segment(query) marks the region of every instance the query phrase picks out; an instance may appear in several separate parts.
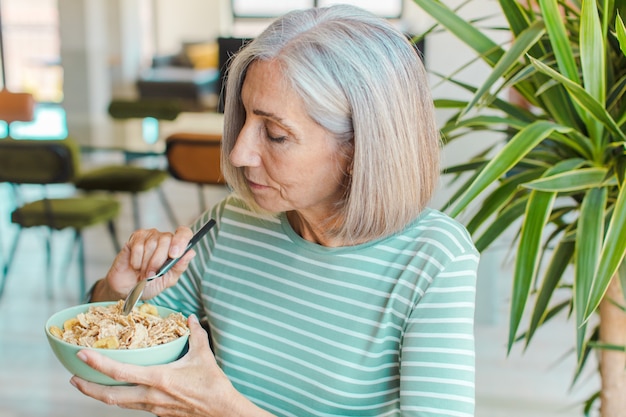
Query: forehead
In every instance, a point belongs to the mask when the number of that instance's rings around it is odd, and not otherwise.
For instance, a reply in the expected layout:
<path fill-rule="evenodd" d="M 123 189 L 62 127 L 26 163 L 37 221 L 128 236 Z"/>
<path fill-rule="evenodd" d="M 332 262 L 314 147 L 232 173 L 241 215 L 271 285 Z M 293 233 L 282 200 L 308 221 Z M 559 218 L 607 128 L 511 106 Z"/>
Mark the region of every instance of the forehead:
<path fill-rule="evenodd" d="M 290 81 L 286 76 L 279 62 L 273 61 L 256 61 L 249 65 L 242 87 L 241 97 L 246 110 L 253 113 L 274 115 L 276 119 L 289 120 L 295 122 L 312 121 L 306 110 L 304 101 L 293 87 Z"/>
<path fill-rule="evenodd" d="M 246 72 L 242 88 L 242 95 L 251 96 L 261 95 L 262 96 L 273 96 L 273 92 L 283 95 L 293 96 L 297 96 L 286 77 L 283 68 L 276 60 L 266 61 L 256 60 L 250 64 Z"/>
<path fill-rule="evenodd" d="M 277 72 L 283 73 L 279 64 L 274 61 L 265 61 L 257 59 L 250 63 L 244 72 L 243 87 L 253 84 L 261 80 L 268 82 L 268 81 L 275 82 L 278 80 Z"/>

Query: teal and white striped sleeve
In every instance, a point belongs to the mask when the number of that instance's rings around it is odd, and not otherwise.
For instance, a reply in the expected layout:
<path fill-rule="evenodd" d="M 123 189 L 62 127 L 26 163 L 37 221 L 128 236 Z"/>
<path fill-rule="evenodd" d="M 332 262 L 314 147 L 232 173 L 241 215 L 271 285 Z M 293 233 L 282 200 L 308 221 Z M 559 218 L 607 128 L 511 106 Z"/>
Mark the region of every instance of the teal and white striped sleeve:
<path fill-rule="evenodd" d="M 473 417 L 475 405 L 475 358 L 474 333 L 474 312 L 476 273 L 478 262 L 478 254 L 472 251 L 461 254 L 450 260 L 432 282 L 414 308 L 408 320 L 401 347 L 400 386 L 401 409 L 403 415 L 414 415 L 422 417 Z"/>

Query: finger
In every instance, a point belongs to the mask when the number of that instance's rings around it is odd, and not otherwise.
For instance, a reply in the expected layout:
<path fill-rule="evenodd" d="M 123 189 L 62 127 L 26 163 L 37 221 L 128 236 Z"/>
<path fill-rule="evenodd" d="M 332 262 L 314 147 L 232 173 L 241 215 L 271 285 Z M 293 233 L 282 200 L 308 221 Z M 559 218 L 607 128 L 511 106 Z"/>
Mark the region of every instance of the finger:
<path fill-rule="evenodd" d="M 144 270 L 146 276 L 154 275 L 163 265 L 169 257 L 168 255 L 173 235 L 168 232 L 165 233 L 157 232 L 154 237 L 150 241 L 151 249 L 152 251 L 148 259 Z"/>
<path fill-rule="evenodd" d="M 178 257 L 182 255 L 187 245 L 191 239 L 193 235 L 192 231 L 189 227 L 183 226 L 179 226 L 176 230 L 172 238 L 171 245 L 170 243 L 169 257 L 174 258 Z"/>
<path fill-rule="evenodd" d="M 196 315 L 193 314 L 188 317 L 188 325 L 190 329 L 189 344 L 189 350 L 188 355 L 193 356 L 200 354 L 206 354 L 207 351 L 210 351 L 210 347 L 208 338 L 208 334 L 205 330 L 201 325 Z"/>
<path fill-rule="evenodd" d="M 157 367 L 144 366 L 140 366 L 129 364 L 119 362 L 92 350 L 85 349 L 78 352 L 77 357 L 94 369 L 110 377 L 116 381 L 125 383 L 143 385 L 153 385 L 155 380 L 158 380 L 159 372 L 153 369 Z"/>
<path fill-rule="evenodd" d="M 180 260 L 176 262 L 176 264 L 172 267 L 172 271 L 177 275 L 179 275 L 184 272 L 187 268 L 192 259 L 195 257 L 196 253 L 194 249 L 190 249 Z"/>
<path fill-rule="evenodd" d="M 187 254 L 175 263 L 168 272 L 160 279 L 151 281 L 146 288 L 147 291 L 154 291 L 155 293 L 159 293 L 166 289 L 176 285 L 182 273 L 187 269 L 190 262 L 195 255 L 195 251 L 190 250 Z"/>
<path fill-rule="evenodd" d="M 133 232 L 130 237 L 125 246 L 129 249 L 130 253 L 129 261 L 130 265 L 134 270 L 139 271 L 142 267 L 144 258 L 146 233 L 144 230 L 138 230 Z"/>
<path fill-rule="evenodd" d="M 118 406 L 123 408 L 134 409 L 145 409 L 146 388 L 140 385 L 124 386 L 105 386 L 85 380 L 77 376 L 73 376 L 69 382 L 82 393 L 106 404 Z"/>
<path fill-rule="evenodd" d="M 191 410 L 185 409 L 177 399 L 164 391 L 141 385 L 125 386 L 105 386 L 90 382 L 74 375 L 69 382 L 82 393 L 106 404 L 116 406 L 127 409 L 142 410 L 157 416 L 165 415 L 174 416 L 188 416 L 192 414 Z"/>

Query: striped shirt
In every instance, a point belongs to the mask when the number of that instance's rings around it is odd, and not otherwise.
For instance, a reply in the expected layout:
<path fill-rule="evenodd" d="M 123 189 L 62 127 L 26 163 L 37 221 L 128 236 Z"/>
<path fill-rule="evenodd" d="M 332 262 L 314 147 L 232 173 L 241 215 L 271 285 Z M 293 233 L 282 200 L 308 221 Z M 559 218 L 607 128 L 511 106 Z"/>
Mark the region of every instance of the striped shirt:
<path fill-rule="evenodd" d="M 211 216 L 218 223 L 196 248 L 197 254 L 178 284 L 159 295 L 153 302 L 208 318 L 216 357 L 221 368 L 240 392 L 260 407 L 279 416 L 440 416 L 469 417 L 474 415 L 474 383 L 475 361 L 473 326 L 476 276 L 478 255 L 465 228 L 439 211 L 427 209 L 401 233 L 356 246 L 335 248 L 324 247 L 304 240 L 292 230 L 284 214 L 274 218 L 264 217 L 249 210 L 241 200 L 231 196 L 196 221 L 195 230 Z"/>

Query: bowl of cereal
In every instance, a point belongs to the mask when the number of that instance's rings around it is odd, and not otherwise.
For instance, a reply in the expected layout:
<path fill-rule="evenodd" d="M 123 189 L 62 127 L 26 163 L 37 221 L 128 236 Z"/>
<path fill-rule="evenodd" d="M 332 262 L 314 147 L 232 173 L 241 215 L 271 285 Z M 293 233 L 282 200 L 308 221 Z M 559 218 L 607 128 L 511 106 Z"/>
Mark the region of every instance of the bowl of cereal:
<path fill-rule="evenodd" d="M 177 360 L 185 350 L 189 334 L 187 322 L 182 314 L 171 309 L 146 303 L 137 306 L 126 317 L 121 313 L 124 300 L 116 302 L 103 302 L 78 305 L 57 312 L 48 319 L 45 325 L 45 330 L 48 341 L 55 355 L 69 372 L 89 381 L 105 385 L 123 385 L 127 383 L 115 380 L 93 369 L 79 359 L 76 355 L 81 349 L 92 349 L 120 362 L 136 365 L 146 366 L 164 364 Z"/>

